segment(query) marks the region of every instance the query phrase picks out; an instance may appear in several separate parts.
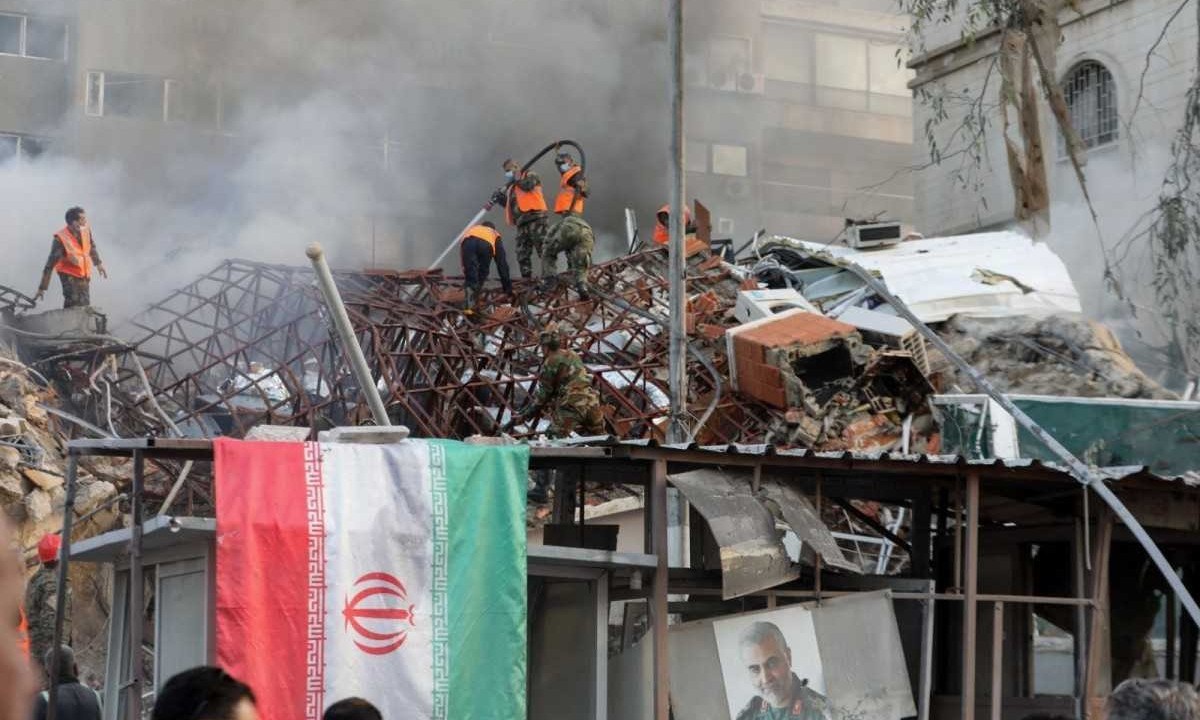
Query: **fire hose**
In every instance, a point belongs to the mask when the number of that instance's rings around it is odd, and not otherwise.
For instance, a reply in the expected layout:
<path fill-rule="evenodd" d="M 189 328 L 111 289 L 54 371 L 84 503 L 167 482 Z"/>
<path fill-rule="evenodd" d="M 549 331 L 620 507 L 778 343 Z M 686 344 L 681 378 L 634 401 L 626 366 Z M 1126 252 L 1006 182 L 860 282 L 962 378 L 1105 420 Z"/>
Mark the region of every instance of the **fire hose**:
<path fill-rule="evenodd" d="M 500 195 L 506 194 L 508 190 L 515 181 L 515 179 L 497 188 L 489 197 L 489 199 L 472 218 L 463 229 L 429 267 L 428 270 L 434 270 L 441 264 L 470 228 L 477 224 L 495 205 L 491 198 Z M 583 172 L 586 173 L 586 160 L 583 148 L 576 142 L 564 139 L 548 145 L 537 153 L 521 167 L 521 173 L 524 173 L 546 154 L 552 150 L 556 150 L 564 146 L 574 147 L 579 153 L 579 164 Z"/>

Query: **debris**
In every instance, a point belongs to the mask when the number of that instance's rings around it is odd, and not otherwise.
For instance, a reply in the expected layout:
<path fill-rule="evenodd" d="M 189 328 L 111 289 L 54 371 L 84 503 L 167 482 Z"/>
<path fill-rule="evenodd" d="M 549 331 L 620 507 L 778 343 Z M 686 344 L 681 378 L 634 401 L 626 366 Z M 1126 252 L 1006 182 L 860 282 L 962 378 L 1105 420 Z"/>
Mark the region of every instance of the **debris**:
<path fill-rule="evenodd" d="M 64 485 L 64 479 L 60 476 L 56 475 L 32 468 L 22 468 L 22 475 L 32 483 L 42 490 L 49 491 Z"/>

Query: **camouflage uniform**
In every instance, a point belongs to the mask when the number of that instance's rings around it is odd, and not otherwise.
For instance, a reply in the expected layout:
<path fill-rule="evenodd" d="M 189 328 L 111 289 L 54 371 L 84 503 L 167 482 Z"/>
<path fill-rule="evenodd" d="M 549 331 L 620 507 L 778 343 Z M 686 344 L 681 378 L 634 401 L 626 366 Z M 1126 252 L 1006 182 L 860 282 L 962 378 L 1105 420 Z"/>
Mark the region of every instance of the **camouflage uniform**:
<path fill-rule="evenodd" d="M 782 708 L 773 708 L 766 703 L 761 696 L 756 696 L 736 715 L 736 720 L 828 720 L 828 703 L 825 697 L 810 688 L 793 673 L 794 698 L 790 707 Z"/>
<path fill-rule="evenodd" d="M 53 645 L 53 639 L 58 591 L 57 566 L 49 567 L 42 565 L 29 582 L 26 591 L 26 610 L 28 621 L 32 657 L 40 663 L 45 654 Z M 62 644 L 71 645 L 70 598 L 68 593 L 63 629 Z"/>
<path fill-rule="evenodd" d="M 581 216 L 567 213 L 549 232 L 542 257 L 543 277 L 548 278 L 557 274 L 557 258 L 559 253 L 566 251 L 569 271 L 573 274 L 573 281 L 577 284 L 585 282 L 594 246 L 594 236 L 592 228 Z"/>
<path fill-rule="evenodd" d="M 535 394 L 535 409 L 548 409 L 551 422 L 548 434 L 553 437 L 565 437 L 575 430 L 586 435 L 598 435 L 605 431 L 599 396 L 591 384 L 591 376 L 578 354 L 568 349 L 559 349 L 550 353 L 543 364 Z"/>
<path fill-rule="evenodd" d="M 90 279 L 77 277 L 62 273 L 58 273 L 61 284 L 64 301 L 63 308 L 83 307 L 90 306 Z"/>
<path fill-rule="evenodd" d="M 549 226 L 547 210 L 522 212 L 517 208 L 512 188 L 507 192 L 506 203 L 517 229 L 516 236 L 516 252 L 519 268 L 522 278 L 528 279 L 533 276 L 533 257 L 535 253 L 540 260 L 543 254 L 543 247 Z M 531 192 L 542 184 L 537 173 L 528 172 L 513 185 L 526 192 Z"/>

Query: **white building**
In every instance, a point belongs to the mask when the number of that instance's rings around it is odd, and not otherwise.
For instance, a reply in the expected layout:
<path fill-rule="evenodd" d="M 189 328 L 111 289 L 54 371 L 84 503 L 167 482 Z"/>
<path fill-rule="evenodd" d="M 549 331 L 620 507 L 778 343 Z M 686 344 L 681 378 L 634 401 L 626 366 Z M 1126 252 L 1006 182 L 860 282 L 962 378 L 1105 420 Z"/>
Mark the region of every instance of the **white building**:
<path fill-rule="evenodd" d="M 1039 233 L 1066 262 L 1082 295 L 1086 314 L 1118 325 L 1130 314 L 1104 287 L 1102 242 L 1110 259 L 1132 226 L 1153 206 L 1160 189 L 1174 134 L 1182 123 L 1185 94 L 1196 71 L 1197 24 L 1195 10 L 1172 0 L 1082 0 L 1075 10 L 1066 4 L 1060 15 L 1062 42 L 1056 53 L 1056 73 L 1068 103 L 1073 124 L 1087 147 L 1085 173 L 1101 230 L 1091 221 L 1048 103 L 1041 98 L 1039 112 L 1050 200 L 1050 226 Z M 926 34 L 923 51 L 915 57 L 914 164 L 921 168 L 913 178 L 916 227 L 929 236 L 1005 227 L 1014 224 L 1014 197 L 1004 142 L 998 54 L 1001 33 L 997 28 L 978 33 L 973 43 L 963 40 L 961 23 L 947 23 Z M 1132 254 L 1121 253 L 1120 271 L 1126 287 L 1135 289 L 1137 303 L 1153 308 L 1143 243 L 1134 243 Z M 951 136 L 969 111 L 969 99 L 980 97 L 988 123 L 981 137 L 982 160 L 977 165 L 962 151 L 967 133 Z M 944 104 L 949 116 L 933 132 L 944 159 L 930 167 L 931 145 L 924 129 L 936 110 L 922 95 L 947 91 L 957 95 L 959 101 Z M 1139 313 L 1138 328 L 1155 343 L 1154 330 L 1146 312 Z M 1139 352 L 1129 327 L 1121 338 Z M 1021 143 L 1015 125 L 1009 135 Z"/>

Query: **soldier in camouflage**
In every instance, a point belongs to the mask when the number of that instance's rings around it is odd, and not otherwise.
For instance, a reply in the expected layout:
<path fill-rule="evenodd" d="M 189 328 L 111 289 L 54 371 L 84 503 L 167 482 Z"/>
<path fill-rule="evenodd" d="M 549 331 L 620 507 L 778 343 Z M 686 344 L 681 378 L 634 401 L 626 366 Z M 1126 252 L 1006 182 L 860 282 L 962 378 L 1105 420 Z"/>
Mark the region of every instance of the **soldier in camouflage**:
<path fill-rule="evenodd" d="M 759 621 L 744 629 L 739 641 L 741 659 L 749 674 L 751 683 L 760 692 L 736 715 L 736 720 L 829 720 L 827 699 L 809 687 L 806 679 L 800 680 L 792 670 L 792 654 L 778 626 L 772 623 Z"/>
<path fill-rule="evenodd" d="M 27 613 L 32 657 L 39 662 L 53 645 L 53 639 L 58 598 L 58 562 L 61 540 L 57 533 L 46 534 L 39 542 L 37 549 L 42 565 L 27 584 L 25 608 Z M 62 644 L 70 644 L 71 636 L 70 606 L 68 590 L 62 640 Z"/>
<path fill-rule="evenodd" d="M 576 290 L 582 299 L 589 299 L 586 283 L 587 272 L 590 266 L 594 243 L 594 235 L 591 226 L 579 215 L 567 214 L 549 231 L 542 258 L 544 279 L 548 281 L 557 273 L 557 260 L 560 253 L 566 253 L 568 267 Z"/>
<path fill-rule="evenodd" d="M 549 229 L 548 208 L 544 197 L 541 178 L 534 172 L 522 172 L 519 165 L 512 158 L 505 160 L 503 166 L 508 184 L 507 190 L 499 191 L 491 200 L 505 208 L 507 222 L 516 228 L 516 253 L 522 279 L 530 279 L 533 275 L 533 258 L 535 254 L 540 259 L 543 253 L 543 246 Z"/>
<path fill-rule="evenodd" d="M 568 437 L 573 431 L 585 435 L 596 435 L 604 433 L 604 423 L 598 394 L 591 384 L 591 376 L 578 354 L 566 347 L 557 325 L 551 322 L 542 332 L 539 339 L 541 347 L 546 354 L 534 396 L 534 404 L 518 415 L 515 421 L 520 422 L 535 417 L 543 411 L 548 411 L 551 423 L 548 433 L 551 437 Z"/>

